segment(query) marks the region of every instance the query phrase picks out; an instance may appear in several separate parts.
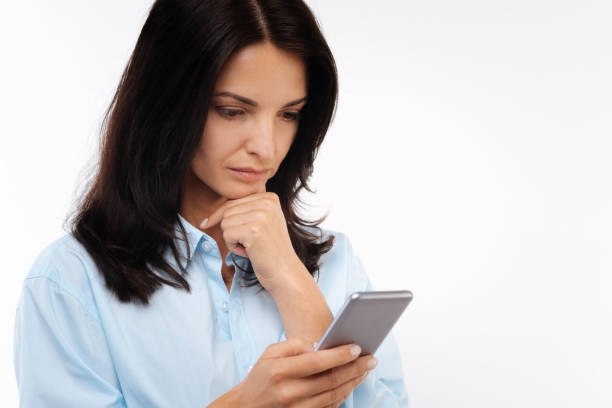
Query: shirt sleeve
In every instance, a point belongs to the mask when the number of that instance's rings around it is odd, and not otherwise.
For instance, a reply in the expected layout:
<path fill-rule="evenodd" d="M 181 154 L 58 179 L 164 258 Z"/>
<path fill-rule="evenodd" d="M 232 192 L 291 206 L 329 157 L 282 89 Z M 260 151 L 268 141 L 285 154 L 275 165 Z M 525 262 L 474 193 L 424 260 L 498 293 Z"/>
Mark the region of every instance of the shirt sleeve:
<path fill-rule="evenodd" d="M 377 367 L 371 371 L 366 381 L 358 386 L 341 406 L 343 408 L 372 408 L 376 407 L 393 408 L 408 408 L 408 396 L 404 382 L 401 356 L 393 330 L 392 329 L 374 354 L 378 361 Z M 371 291 L 375 290 L 366 272 L 363 262 L 355 253 L 349 240 L 345 236 L 348 269 L 348 281 L 346 297 L 356 291 Z"/>
<path fill-rule="evenodd" d="M 49 277 L 41 276 L 28 278 L 24 282 L 16 314 L 14 338 L 14 360 L 16 377 L 20 396 L 20 407 L 104 407 L 111 408 L 126 407 L 99 319 L 85 307 L 78 297 Z"/>

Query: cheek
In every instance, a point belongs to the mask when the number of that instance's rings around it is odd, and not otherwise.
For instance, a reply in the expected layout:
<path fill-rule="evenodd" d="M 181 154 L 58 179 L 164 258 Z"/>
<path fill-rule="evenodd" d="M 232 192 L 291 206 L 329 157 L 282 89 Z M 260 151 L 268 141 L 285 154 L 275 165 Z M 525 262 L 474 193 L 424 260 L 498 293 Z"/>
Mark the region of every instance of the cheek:
<path fill-rule="evenodd" d="M 230 155 L 232 150 L 232 149 L 236 147 L 231 145 L 232 138 L 228 138 L 227 135 L 230 134 L 230 130 L 222 123 L 215 119 L 213 115 L 209 115 L 198 149 L 197 156 L 200 160 L 206 161 L 208 165 L 218 164 Z"/>

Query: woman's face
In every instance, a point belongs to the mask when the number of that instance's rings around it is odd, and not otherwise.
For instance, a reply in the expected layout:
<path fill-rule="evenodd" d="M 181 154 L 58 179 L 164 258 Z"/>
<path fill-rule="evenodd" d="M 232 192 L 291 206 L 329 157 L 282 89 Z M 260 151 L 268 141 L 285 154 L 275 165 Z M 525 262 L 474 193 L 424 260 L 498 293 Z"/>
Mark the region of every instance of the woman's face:
<path fill-rule="evenodd" d="M 304 63 L 300 57 L 277 48 L 269 43 L 259 43 L 245 47 L 233 54 L 224 67 L 217 81 L 202 137 L 191 166 L 193 173 L 200 182 L 218 195 L 233 199 L 264 191 L 266 181 L 274 176 L 289 149 L 298 129 L 299 111 L 304 105 L 307 94 L 306 71 Z M 261 177 L 247 177 L 231 169 L 246 168 L 266 171 Z"/>

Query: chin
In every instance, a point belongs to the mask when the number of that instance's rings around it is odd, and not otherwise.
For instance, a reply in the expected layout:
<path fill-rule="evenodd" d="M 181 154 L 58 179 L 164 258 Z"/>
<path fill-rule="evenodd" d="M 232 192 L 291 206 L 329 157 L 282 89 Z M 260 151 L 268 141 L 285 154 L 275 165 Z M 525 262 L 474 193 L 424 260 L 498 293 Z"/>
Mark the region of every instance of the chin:
<path fill-rule="evenodd" d="M 261 187 L 260 183 L 254 183 L 250 184 L 244 184 L 240 187 L 232 188 L 223 191 L 221 195 L 229 199 L 237 199 L 245 197 L 259 192 Z"/>

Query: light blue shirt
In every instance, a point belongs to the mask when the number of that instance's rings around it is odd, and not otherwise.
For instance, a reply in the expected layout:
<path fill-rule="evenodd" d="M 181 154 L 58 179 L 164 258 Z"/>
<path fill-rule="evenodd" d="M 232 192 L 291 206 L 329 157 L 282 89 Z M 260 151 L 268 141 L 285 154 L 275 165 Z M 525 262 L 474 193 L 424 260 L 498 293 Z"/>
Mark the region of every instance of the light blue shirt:
<path fill-rule="evenodd" d="M 49 245 L 37 258 L 25 280 L 16 315 L 14 345 L 14 360 L 21 407 L 155 407 L 202 408 L 241 382 L 268 346 L 286 339 L 281 317 L 273 299 L 266 290 L 257 293 L 257 287 L 241 287 L 240 271 L 236 270 L 229 293 L 221 275 L 222 261 L 217 243 L 209 236 L 178 215 L 187 232 L 192 256 L 187 267 L 191 293 L 165 285 L 153 294 L 147 306 L 119 302 L 105 286 L 103 279 L 89 254 L 73 236 L 68 234 Z M 360 260 L 354 253 L 349 240 L 343 233 L 323 229 L 324 233 L 336 235 L 333 248 L 319 259 L 320 273 L 317 283 L 335 317 L 348 295 L 355 291 L 374 290 Z M 400 354 L 392 331 L 375 354 L 380 363 L 353 392 L 341 407 L 408 407 L 408 399 L 403 378 Z M 248 259 L 234 255 L 241 267 L 248 267 Z M 233 266 L 232 253 L 228 253 L 224 263 Z M 172 265 L 176 265 L 168 250 L 164 256 Z M 179 241 L 182 258 L 186 260 L 186 250 Z"/>

